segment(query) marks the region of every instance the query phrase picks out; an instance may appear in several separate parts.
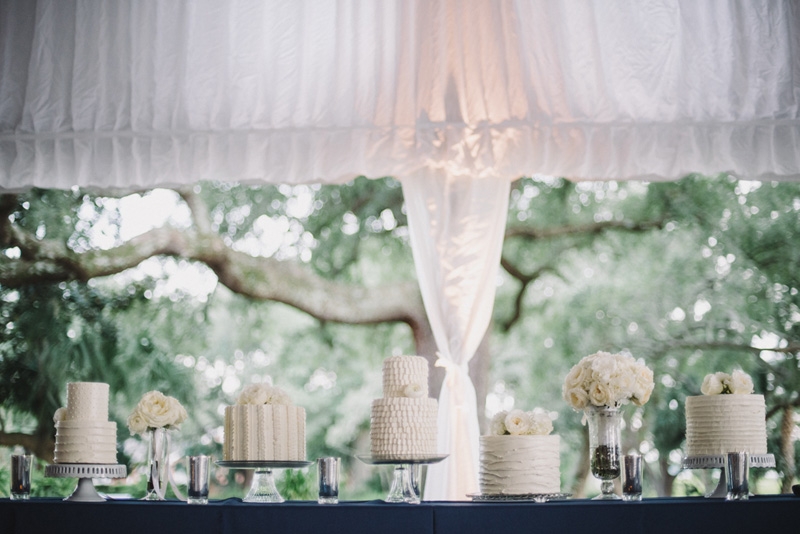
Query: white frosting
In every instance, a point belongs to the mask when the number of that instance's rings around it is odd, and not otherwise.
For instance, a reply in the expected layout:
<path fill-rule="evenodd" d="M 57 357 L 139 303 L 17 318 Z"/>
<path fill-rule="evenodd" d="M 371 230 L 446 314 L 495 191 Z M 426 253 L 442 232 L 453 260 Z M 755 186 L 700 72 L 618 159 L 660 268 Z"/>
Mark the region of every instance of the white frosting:
<path fill-rule="evenodd" d="M 383 361 L 383 398 L 400 397 L 408 397 L 407 391 L 409 386 L 418 386 L 422 389 L 414 396 L 422 398 L 428 397 L 428 361 L 424 357 L 416 356 L 392 356 Z"/>
<path fill-rule="evenodd" d="M 514 495 L 556 493 L 560 493 L 560 437 L 556 435 L 502 435 L 480 436 L 480 458 L 479 483 L 481 494 L 490 495 Z"/>
<path fill-rule="evenodd" d="M 56 437 L 54 455 L 54 462 L 64 464 L 78 463 L 95 464 L 116 464 L 116 423 L 108 421 L 108 409 L 109 387 L 106 383 L 76 382 L 67 384 L 67 404 L 63 412 L 63 419 L 56 423 Z"/>
<path fill-rule="evenodd" d="M 371 455 L 377 459 L 386 460 L 419 459 L 431 457 L 437 455 L 437 429 L 438 401 L 428 397 L 428 363 L 425 358 L 418 356 L 392 356 L 383 361 L 383 386 L 384 398 L 374 400 L 372 404 L 370 433 L 371 441 Z"/>
<path fill-rule="evenodd" d="M 387 399 L 376 399 L 372 402 L 370 436 L 371 440 L 371 456 L 381 459 L 414 459 L 435 456 L 437 451 L 437 420 L 438 404 L 436 400 L 431 398 L 391 398 Z"/>
<path fill-rule="evenodd" d="M 296 406 L 278 405 L 236 405 L 225 407 L 224 445 L 223 454 L 225 461 L 304 461 L 306 456 L 305 422 L 306 414 L 304 409 Z"/>
<path fill-rule="evenodd" d="M 81 382 L 67 383 L 67 402 L 64 420 L 97 421 L 108 421 L 109 385 L 104 383 Z"/>
<path fill-rule="evenodd" d="M 767 454 L 767 445 L 765 403 L 763 395 L 725 394 L 724 395 L 690 396 L 686 398 L 686 431 L 688 456 L 720 455 L 732 452 L 746 451 L 752 454 Z"/>

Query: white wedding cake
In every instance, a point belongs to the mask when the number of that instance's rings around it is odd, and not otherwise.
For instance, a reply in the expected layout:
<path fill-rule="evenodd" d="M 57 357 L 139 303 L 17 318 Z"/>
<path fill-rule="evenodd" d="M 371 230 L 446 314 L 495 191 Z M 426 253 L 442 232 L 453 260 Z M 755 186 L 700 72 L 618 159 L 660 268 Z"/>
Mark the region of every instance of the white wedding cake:
<path fill-rule="evenodd" d="M 236 404 L 225 409 L 223 457 L 225 461 L 306 461 L 305 423 L 306 415 L 304 408 L 292 405 L 287 395 L 281 389 L 262 384 L 258 384 L 244 389 Z"/>
<path fill-rule="evenodd" d="M 491 428 L 492 434 L 479 437 L 480 448 L 479 487 L 482 495 L 512 495 L 551 494 L 560 492 L 560 437 L 556 435 L 549 435 L 553 428 L 548 415 L 544 411 L 524 412 L 520 409 L 509 412 L 501 412 L 492 419 Z"/>
<path fill-rule="evenodd" d="M 67 384 L 67 403 L 65 407 L 58 409 L 54 417 L 56 432 L 54 462 L 58 464 L 116 464 L 116 423 L 108 421 L 109 385 L 104 383 L 77 382 Z"/>
<path fill-rule="evenodd" d="M 392 356 L 383 361 L 383 398 L 373 400 L 371 410 L 371 455 L 378 460 L 429 459 L 437 454 L 437 426 L 438 404 L 436 400 L 428 397 L 428 363 L 425 358 L 418 356 Z"/>
<path fill-rule="evenodd" d="M 686 456 L 724 455 L 730 452 L 746 451 L 752 454 L 767 454 L 766 411 L 764 395 L 752 394 L 753 386 L 749 376 L 739 371 L 735 371 L 732 375 L 721 373 L 707 375 L 702 386 L 703 396 L 687 396 L 685 405 L 686 425 Z"/>

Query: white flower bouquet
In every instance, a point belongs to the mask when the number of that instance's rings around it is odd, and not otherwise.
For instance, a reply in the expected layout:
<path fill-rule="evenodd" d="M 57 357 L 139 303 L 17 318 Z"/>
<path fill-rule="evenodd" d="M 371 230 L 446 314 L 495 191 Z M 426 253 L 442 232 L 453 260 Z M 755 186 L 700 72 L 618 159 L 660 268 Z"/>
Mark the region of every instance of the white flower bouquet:
<path fill-rule="evenodd" d="M 289 395 L 281 389 L 264 383 L 260 383 L 247 386 L 242 391 L 237 400 L 237 404 L 242 405 L 292 405 Z"/>
<path fill-rule="evenodd" d="M 543 410 L 537 409 L 527 412 L 518 409 L 509 411 L 501 411 L 494 415 L 490 424 L 490 435 L 547 435 L 551 433 L 553 429 L 552 421 L 547 413 Z"/>
<path fill-rule="evenodd" d="M 584 358 L 570 370 L 565 379 L 562 389 L 562 395 L 566 402 L 576 410 L 582 410 L 590 405 L 599 406 L 617 407 L 631 401 L 638 406 L 644 405 L 649 399 L 654 387 L 653 372 L 641 360 L 637 360 L 626 354 L 613 354 L 606 352 L 598 352 Z"/>
<path fill-rule="evenodd" d="M 712 373 L 705 376 L 701 389 L 702 395 L 737 394 L 751 394 L 754 390 L 754 385 L 751 377 L 747 374 L 740 370 L 734 370 L 732 374 L 722 373 L 723 372 Z"/>
<path fill-rule="evenodd" d="M 127 424 L 131 434 L 138 434 L 142 435 L 149 430 L 159 428 L 165 428 L 169 430 L 178 428 L 180 424 L 186 420 L 188 416 L 186 411 L 179 401 L 173 397 L 165 395 L 158 391 L 150 391 L 144 395 L 128 418 Z"/>

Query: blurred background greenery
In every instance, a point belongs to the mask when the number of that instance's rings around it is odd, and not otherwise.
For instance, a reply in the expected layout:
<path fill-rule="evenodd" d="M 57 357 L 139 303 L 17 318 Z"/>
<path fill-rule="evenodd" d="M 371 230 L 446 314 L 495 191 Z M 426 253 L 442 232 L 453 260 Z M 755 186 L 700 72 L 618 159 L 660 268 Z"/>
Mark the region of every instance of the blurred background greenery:
<path fill-rule="evenodd" d="M 154 388 L 181 400 L 191 417 L 172 437 L 171 458 L 180 484 L 186 455 L 204 453 L 221 458 L 222 411 L 248 383 L 269 382 L 286 390 L 307 412 L 307 457 L 341 456 L 343 464 L 343 500 L 380 499 L 388 489 L 390 469 L 363 465 L 354 455 L 368 451 L 370 401 L 381 396 L 381 362 L 387 355 L 420 353 L 420 334 L 405 320 L 331 319 L 274 289 L 283 287 L 322 301 L 336 298 L 324 288 L 350 289 L 366 299 L 415 280 L 401 187 L 395 179 L 359 180 L 340 186 L 255 186 L 207 182 L 185 191 L 157 190 L 116 198 L 76 189 L 69 191 L 36 190 L 0 198 L 0 495 L 8 495 L 8 455 L 31 450 L 40 458 L 33 479 L 34 495 L 68 496 L 76 481 L 43 478 L 44 464 L 52 458 L 53 412 L 64 403 L 67 381 L 106 381 L 111 387 L 110 415 L 118 424 L 119 458 L 131 475 L 122 481 L 97 481 L 108 493 L 143 496 L 146 442 L 128 432 L 124 421 L 142 394 Z M 601 350 L 629 352 L 655 370 L 656 390 L 647 406 L 626 408 L 625 446 L 645 456 L 646 495 L 699 495 L 715 483 L 713 472 L 681 471 L 685 396 L 697 394 L 705 373 L 740 368 L 748 372 L 767 401 L 770 451 L 779 459 L 776 470 L 754 470 L 760 492 L 785 492 L 797 478 L 800 328 L 800 184 L 742 182 L 723 176 L 693 176 L 671 183 L 612 182 L 580 183 L 549 177 L 525 178 L 513 183 L 493 324 L 471 370 L 480 396 L 482 423 L 499 409 L 544 407 L 562 438 L 562 488 L 581 497 L 599 489 L 587 471 L 585 427 L 560 397 L 563 377 L 582 356 Z M 249 473 L 218 468 L 213 476 L 211 498 L 242 497 L 249 483 Z M 284 473 L 278 482 L 286 498 L 314 499 L 314 467 Z M 322 302 L 348 316 L 348 303 Z M 442 376 L 433 372 L 432 391 Z M 410 295 L 409 310 L 419 301 Z"/>

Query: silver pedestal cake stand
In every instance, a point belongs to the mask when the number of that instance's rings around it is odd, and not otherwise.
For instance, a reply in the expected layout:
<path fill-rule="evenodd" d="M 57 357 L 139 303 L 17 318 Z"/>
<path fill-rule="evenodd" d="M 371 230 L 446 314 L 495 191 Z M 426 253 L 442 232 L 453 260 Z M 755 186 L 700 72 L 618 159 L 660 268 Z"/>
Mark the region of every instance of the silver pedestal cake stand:
<path fill-rule="evenodd" d="M 705 498 L 726 498 L 727 494 L 726 455 L 707 455 L 703 456 L 691 456 L 683 458 L 682 469 L 721 469 L 719 482 L 715 490 L 707 494 Z M 750 456 L 750 467 L 763 468 L 776 467 L 775 458 L 773 454 L 755 454 Z"/>
<path fill-rule="evenodd" d="M 273 469 L 294 469 L 306 467 L 313 463 L 309 461 L 219 461 L 215 463 L 222 467 L 234 469 L 241 469 L 254 470 L 253 480 L 248 494 L 243 498 L 243 502 L 262 503 L 279 503 L 284 502 L 284 498 L 280 494 L 275 484 L 273 473 Z"/>
<path fill-rule="evenodd" d="M 78 478 L 78 483 L 72 494 L 63 500 L 75 502 L 102 502 L 107 500 L 96 491 L 93 482 L 93 478 L 123 478 L 127 476 L 127 469 L 125 465 L 117 464 L 50 464 L 45 467 L 45 476 L 53 478 Z"/>
<path fill-rule="evenodd" d="M 394 465 L 393 482 L 385 503 L 404 503 L 417 504 L 421 503 L 419 485 L 419 473 L 418 468 L 422 465 L 437 463 L 445 459 L 449 455 L 441 455 L 403 459 L 381 459 L 366 455 L 357 455 L 358 460 L 370 465 Z"/>

